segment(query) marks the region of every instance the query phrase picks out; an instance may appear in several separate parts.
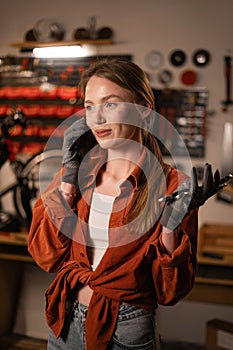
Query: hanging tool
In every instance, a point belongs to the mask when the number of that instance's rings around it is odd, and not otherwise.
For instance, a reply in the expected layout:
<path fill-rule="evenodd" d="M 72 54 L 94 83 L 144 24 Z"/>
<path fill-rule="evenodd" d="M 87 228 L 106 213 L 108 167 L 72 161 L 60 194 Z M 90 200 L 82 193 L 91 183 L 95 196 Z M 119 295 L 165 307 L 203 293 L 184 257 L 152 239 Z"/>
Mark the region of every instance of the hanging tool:
<path fill-rule="evenodd" d="M 231 65 L 232 57 L 230 56 L 225 56 L 224 58 L 225 66 L 225 70 L 226 88 L 226 99 L 222 102 L 223 104 L 223 110 L 225 113 L 228 109 L 228 106 L 232 104 L 233 104 L 233 102 L 231 98 Z"/>

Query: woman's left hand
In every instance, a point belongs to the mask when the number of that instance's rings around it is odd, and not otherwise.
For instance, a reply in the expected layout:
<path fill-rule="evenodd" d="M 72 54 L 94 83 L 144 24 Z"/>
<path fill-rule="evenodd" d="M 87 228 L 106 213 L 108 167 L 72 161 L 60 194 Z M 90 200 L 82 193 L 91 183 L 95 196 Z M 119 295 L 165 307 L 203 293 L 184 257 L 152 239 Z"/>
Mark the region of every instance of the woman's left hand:
<path fill-rule="evenodd" d="M 189 213 L 192 210 L 198 208 L 204 204 L 208 199 L 218 192 L 221 187 L 220 175 L 217 169 L 213 176 L 211 165 L 207 163 L 204 168 L 203 176 L 201 185 L 198 184 L 197 171 L 195 167 L 192 168 L 191 178 L 186 181 L 175 191 L 176 195 L 174 198 L 169 201 L 167 201 L 164 207 L 160 222 L 164 226 L 170 230 L 172 230 L 178 227 L 185 215 Z"/>

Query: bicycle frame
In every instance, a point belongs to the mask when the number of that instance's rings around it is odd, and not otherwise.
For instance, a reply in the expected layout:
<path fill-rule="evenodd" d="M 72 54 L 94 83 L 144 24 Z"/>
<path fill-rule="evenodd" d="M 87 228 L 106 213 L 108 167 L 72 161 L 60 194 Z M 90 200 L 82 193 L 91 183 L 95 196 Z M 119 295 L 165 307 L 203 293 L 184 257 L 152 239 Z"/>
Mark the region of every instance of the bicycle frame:
<path fill-rule="evenodd" d="M 3 172 L 6 166 L 7 181 L 0 185 L 0 204 L 4 196 L 8 195 L 8 193 L 13 193 L 13 205 L 12 207 L 16 212 L 19 218 L 23 223 L 27 223 L 28 229 L 30 225 L 32 214 L 32 200 L 35 200 L 40 189 L 39 171 L 41 163 L 48 161 L 50 164 L 52 159 L 58 159 L 57 168 L 60 168 L 63 153 L 61 149 L 56 149 L 46 150 L 45 152 L 41 152 L 33 156 L 24 163 L 17 160 L 12 150 L 9 130 L 13 125 L 19 124 L 24 127 L 26 126 L 26 122 L 18 110 L 16 114 L 8 116 L 4 119 L 1 126 L 5 139 L 2 144 L 7 147 L 5 156 L 0 168 Z"/>

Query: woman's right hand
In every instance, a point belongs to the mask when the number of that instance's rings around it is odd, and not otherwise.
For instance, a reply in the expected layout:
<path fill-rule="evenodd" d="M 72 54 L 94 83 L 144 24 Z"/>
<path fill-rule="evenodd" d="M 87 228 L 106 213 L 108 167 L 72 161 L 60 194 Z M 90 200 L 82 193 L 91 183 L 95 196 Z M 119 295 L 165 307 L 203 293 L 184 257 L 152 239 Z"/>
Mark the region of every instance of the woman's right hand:
<path fill-rule="evenodd" d="M 62 164 L 64 168 L 62 176 L 62 183 L 67 183 L 77 188 L 78 174 L 78 170 L 82 160 L 85 154 L 82 153 L 81 148 L 78 142 L 81 136 L 85 134 L 89 130 L 86 124 L 85 118 L 81 118 L 73 123 L 64 133 L 63 150 L 63 155 Z M 64 184 L 61 185 L 64 186 Z"/>

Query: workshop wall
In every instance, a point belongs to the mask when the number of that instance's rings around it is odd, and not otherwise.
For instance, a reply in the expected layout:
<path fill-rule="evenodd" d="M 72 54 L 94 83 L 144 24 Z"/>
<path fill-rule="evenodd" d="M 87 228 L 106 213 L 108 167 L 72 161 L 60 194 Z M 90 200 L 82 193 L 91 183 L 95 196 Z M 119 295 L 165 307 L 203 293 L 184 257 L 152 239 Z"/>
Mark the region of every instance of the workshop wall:
<path fill-rule="evenodd" d="M 10 0 L 0 4 L 1 19 L 0 24 L 0 55 L 18 54 L 20 50 L 8 46 L 12 42 L 20 42 L 24 40 L 25 32 L 34 27 L 37 21 L 43 18 L 53 18 L 63 25 L 66 32 L 64 40 L 72 40 L 76 28 L 87 27 L 89 16 L 95 16 L 97 21 L 97 28 L 108 26 L 114 30 L 114 45 L 88 48 L 90 54 L 131 54 L 134 61 L 147 71 L 151 80 L 151 85 L 155 88 L 163 88 L 158 78 L 162 70 L 171 70 L 173 77 L 169 87 L 181 89 L 187 88 L 181 81 L 181 76 L 185 70 L 193 70 L 197 76 L 197 80 L 193 88 L 207 88 L 209 92 L 209 115 L 207 119 L 207 132 L 205 146 L 205 157 L 200 159 L 193 158 L 193 163 L 198 166 L 203 164 L 207 161 L 211 163 L 214 169 L 221 169 L 222 147 L 222 139 L 224 123 L 228 121 L 232 122 L 233 105 L 223 114 L 221 101 L 225 99 L 226 89 L 224 66 L 224 56 L 232 54 L 232 22 L 233 4 L 231 0 L 208 0 L 204 1 L 198 0 L 187 1 L 183 0 L 176 0 L 135 2 L 131 0 L 112 2 L 104 0 L 96 1 L 88 1 L 88 5 L 76 0 L 59 1 L 43 0 L 39 2 L 30 2 L 23 0 L 16 2 Z M 208 221 L 233 223 L 232 206 L 212 198 L 200 210 L 200 224 Z M 193 52 L 198 49 L 205 49 L 210 53 L 211 57 L 209 64 L 202 67 L 195 66 L 192 61 Z M 184 65 L 178 67 L 172 66 L 168 59 L 173 49 L 182 49 L 186 54 L 186 61 Z M 147 56 L 152 51 L 157 51 L 161 53 L 162 63 L 158 68 L 152 69 L 147 65 Z"/>
<path fill-rule="evenodd" d="M 219 168 L 221 171 L 222 161 L 222 139 L 224 123 L 229 122 L 233 123 L 233 106 L 229 106 L 228 110 L 223 112 L 221 101 L 226 97 L 226 85 L 224 73 L 224 56 L 233 54 L 232 38 L 233 28 L 233 0 L 147 0 L 143 1 L 127 0 L 110 1 L 106 0 L 87 0 L 85 3 L 79 0 L 44 0 L 36 1 L 20 0 L 16 2 L 12 0 L 0 2 L 0 56 L 18 54 L 19 50 L 9 46 L 9 42 L 23 42 L 26 31 L 33 27 L 38 20 L 44 18 L 54 18 L 63 25 L 66 31 L 66 40 L 72 40 L 74 30 L 79 27 L 86 27 L 89 16 L 96 16 L 97 22 L 97 27 L 110 26 L 114 32 L 114 44 L 109 46 L 93 47 L 89 48 L 91 54 L 129 54 L 133 56 L 133 61 L 138 64 L 148 72 L 153 88 L 163 88 L 158 78 L 161 70 L 167 69 L 172 72 L 173 78 L 170 84 L 171 88 L 182 89 L 186 87 L 181 80 L 181 74 L 186 70 L 194 70 L 197 75 L 197 82 L 192 87 L 199 88 L 207 88 L 209 92 L 209 114 L 207 118 L 207 133 L 205 141 L 205 158 L 192 158 L 193 163 L 198 166 L 208 162 L 212 164 L 214 169 Z M 162 321 L 162 330 L 165 337 L 175 337 L 180 340 L 195 337 L 198 342 L 204 343 L 203 324 L 207 319 L 216 317 L 220 314 L 232 321 L 232 308 L 217 306 L 205 305 L 199 304 L 190 306 L 188 302 L 182 302 L 173 310 L 167 311 L 159 310 L 159 316 Z M 200 225 L 205 222 L 213 222 L 233 224 L 233 206 L 212 197 L 205 206 L 200 209 Z M 192 55 L 196 49 L 205 49 L 210 53 L 211 57 L 209 64 L 203 67 L 196 67 L 192 61 Z M 187 57 L 185 64 L 179 67 L 172 66 L 169 60 L 169 54 L 175 49 L 181 49 L 186 53 Z M 150 68 L 147 63 L 148 54 L 154 50 L 160 52 L 162 56 L 161 65 L 157 68 Z M 174 317 L 179 317 L 179 322 L 168 322 L 173 312 Z M 194 323 L 192 314 L 196 306 L 198 311 L 194 313 Z M 24 309 L 26 317 L 29 311 Z M 30 291 L 28 284 L 25 288 Z M 193 333 L 193 324 L 196 329 Z M 30 323 L 30 328 L 34 325 Z M 202 322 L 198 322 L 200 318 Z"/>

